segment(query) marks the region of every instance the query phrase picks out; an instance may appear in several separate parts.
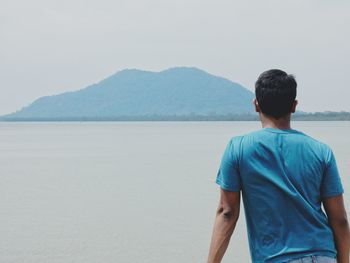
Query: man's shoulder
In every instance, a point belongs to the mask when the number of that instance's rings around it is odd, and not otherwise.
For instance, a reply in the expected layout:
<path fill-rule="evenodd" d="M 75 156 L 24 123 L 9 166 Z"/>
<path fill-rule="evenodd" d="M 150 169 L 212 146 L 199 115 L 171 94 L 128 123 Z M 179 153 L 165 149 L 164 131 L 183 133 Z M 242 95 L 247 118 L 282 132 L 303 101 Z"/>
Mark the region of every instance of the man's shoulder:
<path fill-rule="evenodd" d="M 298 131 L 296 132 L 302 136 L 301 138 L 303 142 L 310 145 L 318 148 L 323 151 L 329 152 L 331 150 L 330 146 L 326 143 L 310 135 L 300 131 Z"/>
<path fill-rule="evenodd" d="M 258 129 L 260 130 L 255 130 L 248 132 L 233 136 L 232 138 L 231 136 L 231 140 L 240 140 L 247 137 L 261 136 L 263 129 Z"/>
<path fill-rule="evenodd" d="M 321 151 L 330 152 L 331 150 L 330 146 L 326 143 L 306 133 L 299 130 L 293 130 L 287 134 L 289 136 L 294 139 L 294 142 L 298 141 L 302 144 L 308 145 L 315 148 L 320 150 Z M 258 142 L 269 136 L 272 136 L 277 133 L 271 133 L 267 131 L 269 130 L 263 129 L 259 129 L 242 134 L 231 137 L 230 142 L 233 144 L 237 144 L 237 143 L 241 144 L 243 142 Z"/>

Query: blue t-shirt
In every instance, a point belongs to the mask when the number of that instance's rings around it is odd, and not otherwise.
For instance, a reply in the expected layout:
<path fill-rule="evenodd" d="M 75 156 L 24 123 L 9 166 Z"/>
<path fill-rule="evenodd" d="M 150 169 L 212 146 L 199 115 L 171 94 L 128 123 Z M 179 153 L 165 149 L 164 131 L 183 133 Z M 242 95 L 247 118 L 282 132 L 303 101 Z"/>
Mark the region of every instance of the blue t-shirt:
<path fill-rule="evenodd" d="M 231 138 L 223 155 L 216 179 L 216 183 L 226 191 L 242 191 L 242 195 L 246 219 L 251 258 L 253 262 L 280 262 L 309 255 L 319 255 L 337 257 L 333 235 L 326 216 L 321 207 L 322 198 L 339 195 L 344 192 L 333 152 L 330 147 L 297 130 L 282 130 L 271 128 L 264 128 L 244 135 Z"/>

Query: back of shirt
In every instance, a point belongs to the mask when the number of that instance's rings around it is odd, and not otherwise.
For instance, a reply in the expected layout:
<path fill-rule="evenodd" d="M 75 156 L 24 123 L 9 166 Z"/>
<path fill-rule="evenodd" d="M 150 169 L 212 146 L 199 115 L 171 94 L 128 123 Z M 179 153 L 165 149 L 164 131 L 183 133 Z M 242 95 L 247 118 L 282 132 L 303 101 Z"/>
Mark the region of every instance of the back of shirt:
<path fill-rule="evenodd" d="M 343 189 L 333 152 L 328 146 L 297 130 L 282 130 L 271 128 L 264 128 L 242 136 L 233 137 L 229 142 L 225 150 L 217 176 L 216 181 L 223 189 L 230 191 L 242 191 L 251 256 L 253 262 L 278 262 L 310 255 L 319 255 L 336 257 L 336 251 L 332 232 L 326 216 L 321 207 L 322 198 L 343 194 Z"/>

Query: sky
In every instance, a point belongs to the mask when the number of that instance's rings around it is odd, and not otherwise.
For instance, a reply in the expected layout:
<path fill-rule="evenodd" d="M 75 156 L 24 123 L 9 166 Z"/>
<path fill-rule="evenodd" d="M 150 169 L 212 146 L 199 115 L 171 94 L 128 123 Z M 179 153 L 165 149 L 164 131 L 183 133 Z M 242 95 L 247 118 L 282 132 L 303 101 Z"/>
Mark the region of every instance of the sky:
<path fill-rule="evenodd" d="M 134 68 L 153 71 L 158 71 L 177 66 L 195 66 L 212 74 L 224 77 L 241 84 L 254 92 L 254 83 L 261 72 L 273 68 L 279 68 L 295 76 L 298 83 L 297 97 L 299 110 L 311 112 L 320 111 L 350 111 L 350 86 L 348 80 L 350 76 L 350 1 L 344 0 L 329 1 L 323 0 L 224 0 L 93 0 L 33 0 L 29 1 L 7 0 L 0 0 L 0 115 L 10 113 L 28 105 L 39 97 L 77 90 L 99 81 L 125 68 Z"/>

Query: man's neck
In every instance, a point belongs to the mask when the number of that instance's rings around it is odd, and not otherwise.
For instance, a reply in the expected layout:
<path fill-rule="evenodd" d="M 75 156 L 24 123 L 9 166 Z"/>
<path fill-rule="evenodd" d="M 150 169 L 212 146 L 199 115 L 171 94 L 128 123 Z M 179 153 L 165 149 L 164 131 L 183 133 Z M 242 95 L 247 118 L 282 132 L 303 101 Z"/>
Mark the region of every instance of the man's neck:
<path fill-rule="evenodd" d="M 263 128 L 271 128 L 284 130 L 291 129 L 290 119 L 290 115 L 287 116 L 283 118 L 277 119 L 272 118 L 261 113 L 259 114 L 262 127 Z"/>

